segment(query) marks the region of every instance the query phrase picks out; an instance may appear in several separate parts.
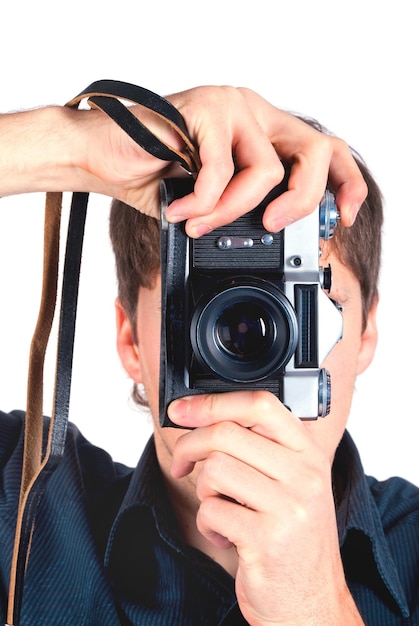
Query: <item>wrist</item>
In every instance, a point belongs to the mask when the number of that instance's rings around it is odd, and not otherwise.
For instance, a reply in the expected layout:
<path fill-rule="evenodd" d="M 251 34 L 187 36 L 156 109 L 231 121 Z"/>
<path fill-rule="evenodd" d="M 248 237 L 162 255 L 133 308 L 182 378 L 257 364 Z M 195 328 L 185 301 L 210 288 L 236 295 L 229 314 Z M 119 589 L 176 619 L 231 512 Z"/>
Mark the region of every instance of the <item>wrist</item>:
<path fill-rule="evenodd" d="M 80 130 L 74 122 L 74 111 L 58 106 L 51 106 L 29 111 L 0 115 L 0 196 L 39 191 L 63 191 L 76 189 L 79 175 L 77 166 L 76 149 L 80 142 Z"/>
<path fill-rule="evenodd" d="M 327 596 L 326 598 L 313 600 L 309 595 L 305 601 L 296 604 L 293 608 L 288 607 L 286 615 L 268 618 L 254 614 L 253 616 L 247 612 L 243 613 L 251 626 L 332 626 L 343 623 L 347 626 L 363 626 L 364 622 L 360 614 L 353 598 L 346 584 L 345 589 L 340 595 L 333 597 Z"/>

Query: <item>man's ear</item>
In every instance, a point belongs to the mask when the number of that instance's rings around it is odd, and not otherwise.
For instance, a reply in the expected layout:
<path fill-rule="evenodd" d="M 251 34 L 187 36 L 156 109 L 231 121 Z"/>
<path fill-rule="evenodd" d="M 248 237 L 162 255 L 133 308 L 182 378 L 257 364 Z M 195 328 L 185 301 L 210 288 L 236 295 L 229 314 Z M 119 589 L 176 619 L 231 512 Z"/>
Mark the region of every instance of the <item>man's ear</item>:
<path fill-rule="evenodd" d="M 373 359 L 377 345 L 378 337 L 377 323 L 376 318 L 378 302 L 378 296 L 376 296 L 367 318 L 365 330 L 363 332 L 361 338 L 361 346 L 358 354 L 357 367 L 357 376 L 367 369 Z"/>
<path fill-rule="evenodd" d="M 117 350 L 122 364 L 125 370 L 131 379 L 137 383 L 142 383 L 142 376 L 138 352 L 131 323 L 124 308 L 119 299 L 116 299 L 115 304 L 117 339 Z"/>

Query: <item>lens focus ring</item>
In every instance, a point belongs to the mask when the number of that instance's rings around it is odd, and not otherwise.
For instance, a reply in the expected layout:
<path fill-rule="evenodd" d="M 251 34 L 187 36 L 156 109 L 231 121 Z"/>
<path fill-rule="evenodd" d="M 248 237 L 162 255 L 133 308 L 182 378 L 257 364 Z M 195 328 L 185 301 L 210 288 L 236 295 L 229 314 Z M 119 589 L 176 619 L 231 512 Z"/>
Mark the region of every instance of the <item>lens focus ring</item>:
<path fill-rule="evenodd" d="M 293 307 L 284 294 L 271 283 L 254 279 L 249 283 L 240 279 L 239 285 L 237 280 L 230 280 L 215 293 L 208 294 L 200 300 L 191 320 L 191 340 L 193 351 L 201 362 L 218 376 L 230 381 L 247 382 L 261 380 L 272 375 L 288 362 L 295 350 L 298 336 L 296 316 Z"/>

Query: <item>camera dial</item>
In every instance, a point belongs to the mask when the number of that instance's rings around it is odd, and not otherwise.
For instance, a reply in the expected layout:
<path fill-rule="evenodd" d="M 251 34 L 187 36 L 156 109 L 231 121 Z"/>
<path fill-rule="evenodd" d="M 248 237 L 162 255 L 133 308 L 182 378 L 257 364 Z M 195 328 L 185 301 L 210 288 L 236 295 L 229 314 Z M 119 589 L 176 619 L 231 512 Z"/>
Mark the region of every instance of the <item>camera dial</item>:
<path fill-rule="evenodd" d="M 334 197 L 327 189 L 319 205 L 319 236 L 324 240 L 328 240 L 333 236 L 335 228 L 339 219 L 339 214 L 334 199 Z"/>

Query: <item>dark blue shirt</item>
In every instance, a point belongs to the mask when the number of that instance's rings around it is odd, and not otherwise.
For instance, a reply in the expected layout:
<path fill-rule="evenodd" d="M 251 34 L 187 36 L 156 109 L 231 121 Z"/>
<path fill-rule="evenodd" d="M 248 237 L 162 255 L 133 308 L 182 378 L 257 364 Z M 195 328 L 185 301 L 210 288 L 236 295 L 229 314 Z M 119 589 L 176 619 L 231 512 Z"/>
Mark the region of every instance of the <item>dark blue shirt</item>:
<path fill-rule="evenodd" d="M 70 426 L 64 460 L 51 479 L 39 512 L 25 584 L 21 626 L 135 626 L 139 625 L 176 626 L 224 625 L 245 624 L 235 601 L 234 581 L 222 568 L 203 554 L 183 543 L 165 491 L 152 440 L 148 444 L 138 465 L 134 470 L 113 462 L 108 454 L 88 443 L 74 426 Z M 335 482 L 341 494 L 337 514 L 342 556 L 349 587 L 368 626 L 419 625 L 419 489 L 398 477 L 382 482 L 365 476 L 357 451 L 347 432 L 337 452 L 334 467 Z M 23 413 L 0 414 L 0 618 L 5 622 L 8 581 L 21 470 Z"/>

